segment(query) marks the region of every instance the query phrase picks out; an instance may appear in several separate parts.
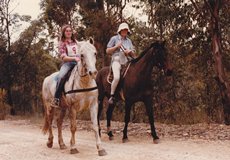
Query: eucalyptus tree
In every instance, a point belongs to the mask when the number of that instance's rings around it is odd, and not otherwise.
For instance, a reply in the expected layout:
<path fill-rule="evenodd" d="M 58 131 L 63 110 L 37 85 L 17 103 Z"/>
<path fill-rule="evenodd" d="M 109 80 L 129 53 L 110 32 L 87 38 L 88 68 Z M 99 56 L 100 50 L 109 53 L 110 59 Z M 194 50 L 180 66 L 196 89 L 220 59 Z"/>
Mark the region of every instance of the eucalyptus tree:
<path fill-rule="evenodd" d="M 14 76 L 15 72 L 14 73 L 14 68 L 12 68 L 13 65 L 14 53 L 12 49 L 12 36 L 13 34 L 21 24 L 22 20 L 23 21 L 29 22 L 31 17 L 29 16 L 23 15 L 19 15 L 19 14 L 14 12 L 14 9 L 18 6 L 13 6 L 13 0 L 1 0 L 0 3 L 0 17 L 1 21 L 0 25 L 1 29 L 1 36 L 4 40 L 4 44 L 6 42 L 5 50 L 5 54 L 3 56 L 2 54 L 1 66 L 3 66 L 2 71 L 3 77 L 2 75 L 1 81 L 3 88 L 5 88 L 7 92 L 7 100 L 8 104 L 12 106 L 13 105 L 12 94 L 11 92 L 14 80 Z"/>

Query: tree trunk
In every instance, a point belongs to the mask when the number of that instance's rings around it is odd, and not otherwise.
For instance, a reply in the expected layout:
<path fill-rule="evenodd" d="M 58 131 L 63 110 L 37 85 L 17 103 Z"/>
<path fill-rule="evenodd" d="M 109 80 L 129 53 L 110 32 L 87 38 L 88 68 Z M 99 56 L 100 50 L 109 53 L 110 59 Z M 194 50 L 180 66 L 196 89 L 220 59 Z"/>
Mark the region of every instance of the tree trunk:
<path fill-rule="evenodd" d="M 224 116 L 225 124 L 230 125 L 230 86 L 228 81 L 227 80 L 223 66 L 222 59 L 221 37 L 220 31 L 219 18 L 219 12 L 221 4 L 221 0 L 209 0 L 208 3 L 211 14 L 211 20 L 210 24 L 211 28 L 212 48 L 212 51 L 213 57 L 215 61 L 215 71 L 216 76 L 215 78 L 219 86 L 222 98 L 222 100 L 224 111 Z"/>
<path fill-rule="evenodd" d="M 104 0 L 96 0 L 97 6 L 99 10 L 104 10 Z"/>

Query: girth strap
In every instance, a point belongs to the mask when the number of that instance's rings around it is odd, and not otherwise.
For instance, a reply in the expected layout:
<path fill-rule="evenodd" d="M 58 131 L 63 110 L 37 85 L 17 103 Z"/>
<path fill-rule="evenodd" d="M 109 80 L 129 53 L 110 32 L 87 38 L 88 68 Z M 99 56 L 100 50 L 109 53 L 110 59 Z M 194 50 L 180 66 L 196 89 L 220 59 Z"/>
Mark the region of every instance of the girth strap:
<path fill-rule="evenodd" d="M 64 95 L 69 94 L 81 92 L 86 92 L 94 90 L 98 88 L 97 86 L 92 88 L 79 89 L 71 90 L 63 93 L 66 94 Z"/>

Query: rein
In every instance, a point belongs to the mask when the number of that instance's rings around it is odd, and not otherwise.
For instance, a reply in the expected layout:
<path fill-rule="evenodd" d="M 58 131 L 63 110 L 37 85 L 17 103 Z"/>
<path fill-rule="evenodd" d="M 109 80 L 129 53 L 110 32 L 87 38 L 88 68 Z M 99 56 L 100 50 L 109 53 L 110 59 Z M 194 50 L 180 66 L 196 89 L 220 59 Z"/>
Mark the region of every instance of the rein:
<path fill-rule="evenodd" d="M 80 72 L 78 68 L 78 65 L 77 68 L 78 74 L 80 77 L 84 77 L 88 75 L 87 72 L 86 72 L 82 74 Z M 83 64 L 82 65 L 84 70 L 87 70 L 85 66 L 86 66 L 86 63 L 85 63 Z M 84 62 L 82 58 L 81 57 L 81 61 Z M 76 75 L 76 74 L 75 73 L 75 75 Z"/>
<path fill-rule="evenodd" d="M 87 92 L 92 91 L 98 89 L 98 87 L 97 86 L 90 88 L 77 89 L 73 90 L 75 89 L 70 90 L 66 92 L 64 90 L 64 95 L 69 94 L 83 92 Z M 79 70 L 77 65 L 77 69 L 74 75 L 74 78 L 76 76 L 76 72 L 78 72 L 78 74 L 80 77 L 84 77 L 88 75 L 88 74 L 89 73 L 85 72 L 86 73 L 81 75 Z M 84 70 L 86 70 L 86 66 L 85 68 L 86 64 L 84 64 L 83 67 Z M 72 87 L 73 88 L 74 86 L 74 82 Z"/>

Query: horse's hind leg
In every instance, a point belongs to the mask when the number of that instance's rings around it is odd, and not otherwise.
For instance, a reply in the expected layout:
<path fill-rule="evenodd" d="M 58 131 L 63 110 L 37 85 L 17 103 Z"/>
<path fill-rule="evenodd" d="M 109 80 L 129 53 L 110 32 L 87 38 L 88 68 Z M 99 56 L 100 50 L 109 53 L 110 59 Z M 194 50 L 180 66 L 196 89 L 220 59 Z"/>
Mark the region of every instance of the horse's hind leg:
<path fill-rule="evenodd" d="M 153 110 L 152 106 L 153 106 L 152 98 L 150 97 L 148 98 L 146 98 L 144 102 L 146 109 L 147 114 L 148 114 L 150 126 L 151 126 L 151 133 L 153 138 L 153 142 L 156 143 L 158 143 L 159 139 L 159 137 L 158 137 L 155 129 L 154 120 Z"/>
<path fill-rule="evenodd" d="M 69 112 L 70 116 L 69 115 L 70 119 L 70 121 L 71 125 L 70 123 L 71 137 L 70 144 L 71 150 L 70 148 L 70 153 L 73 154 L 79 153 L 79 152 L 76 147 L 75 140 L 76 124 L 76 110 L 72 107 L 71 107 Z"/>
<path fill-rule="evenodd" d="M 123 132 L 123 140 L 122 138 L 123 143 L 127 142 L 128 140 L 127 132 L 128 124 L 130 120 L 130 113 L 132 104 L 130 103 L 126 102 L 125 107 L 125 126 Z"/>
<path fill-rule="evenodd" d="M 110 104 L 108 107 L 106 114 L 107 120 L 107 133 L 109 137 L 109 140 L 113 140 L 114 137 L 111 129 L 111 123 L 112 115 L 115 105 L 114 104 Z"/>
<path fill-rule="evenodd" d="M 103 156 L 107 154 L 106 152 L 102 147 L 101 143 L 101 139 L 99 135 L 99 130 L 97 118 L 98 112 L 98 104 L 97 100 L 96 100 L 92 102 L 90 108 L 90 114 L 93 127 L 94 133 L 95 131 L 96 143 L 96 148 L 97 146 L 99 156 Z"/>
<path fill-rule="evenodd" d="M 52 129 L 52 123 L 54 115 L 54 109 L 52 106 L 51 109 L 49 113 L 49 121 L 48 119 L 49 123 L 48 121 L 49 125 L 49 129 L 47 130 L 49 130 L 49 134 L 48 138 L 47 145 L 48 148 L 52 148 L 53 144 L 53 137 L 54 139 Z"/>
<path fill-rule="evenodd" d="M 65 144 L 64 143 L 62 135 L 62 128 L 63 120 L 65 116 L 66 113 L 66 109 L 61 109 L 59 112 L 59 114 L 57 120 L 58 134 L 58 140 L 60 148 L 61 149 L 66 149 L 67 148 Z"/>

